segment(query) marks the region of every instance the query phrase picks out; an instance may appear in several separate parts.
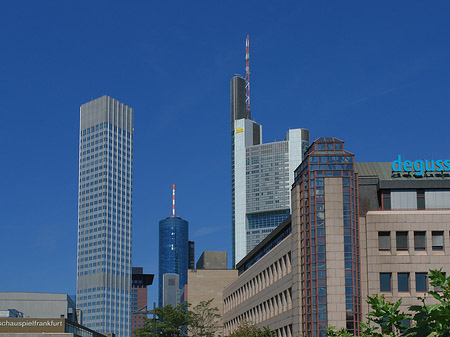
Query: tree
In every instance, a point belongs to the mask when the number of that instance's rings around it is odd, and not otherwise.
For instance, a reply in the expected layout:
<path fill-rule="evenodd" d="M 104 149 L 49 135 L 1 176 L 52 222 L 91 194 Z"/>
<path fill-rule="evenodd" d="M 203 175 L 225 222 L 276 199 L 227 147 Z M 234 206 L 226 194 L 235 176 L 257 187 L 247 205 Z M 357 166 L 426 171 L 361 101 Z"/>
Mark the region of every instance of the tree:
<path fill-rule="evenodd" d="M 207 301 L 202 301 L 197 305 L 192 308 L 192 319 L 188 329 L 192 336 L 196 336 L 213 337 L 215 333 L 218 329 L 221 323 L 221 316 L 217 307 L 210 307 L 213 300 L 213 298 Z"/>
<path fill-rule="evenodd" d="M 187 327 L 191 324 L 193 315 L 188 309 L 188 305 L 182 303 L 175 307 L 170 305 L 154 309 L 157 317 L 156 322 L 151 319 L 147 319 L 143 327 L 135 331 L 135 335 L 138 337 L 144 337 L 153 336 L 155 330 L 157 337 L 172 337 L 187 336 Z M 155 328 L 153 325 L 155 322 Z"/>
<path fill-rule="evenodd" d="M 438 301 L 437 303 L 432 305 L 425 305 L 426 297 L 420 298 L 419 299 L 422 303 L 421 305 L 413 306 L 410 309 L 416 313 L 413 318 L 416 324 L 408 331 L 418 337 L 427 336 L 435 336 L 446 337 L 450 336 L 450 277 L 446 278 L 442 270 L 430 270 L 428 276 L 431 281 L 430 283 L 432 286 L 440 288 L 443 292 L 433 291 L 428 291 L 428 294 Z"/>
<path fill-rule="evenodd" d="M 236 331 L 229 335 L 227 336 L 230 337 L 273 337 L 275 336 L 275 332 L 271 330 L 267 327 L 264 327 L 264 329 L 261 329 L 250 323 L 246 321 L 244 321 L 236 330 Z"/>

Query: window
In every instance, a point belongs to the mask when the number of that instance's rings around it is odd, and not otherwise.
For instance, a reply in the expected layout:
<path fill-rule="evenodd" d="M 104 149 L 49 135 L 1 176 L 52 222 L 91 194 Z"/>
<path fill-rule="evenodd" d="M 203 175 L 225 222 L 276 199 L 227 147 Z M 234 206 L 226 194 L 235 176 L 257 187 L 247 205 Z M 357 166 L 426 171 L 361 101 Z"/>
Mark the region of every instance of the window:
<path fill-rule="evenodd" d="M 418 189 L 417 192 L 417 209 L 421 210 L 425 209 L 425 191 L 422 189 Z"/>
<path fill-rule="evenodd" d="M 380 273 L 380 291 L 385 292 L 391 292 L 391 273 Z"/>
<path fill-rule="evenodd" d="M 390 210 L 391 208 L 391 202 L 390 195 L 390 191 L 383 191 L 382 194 L 382 209 L 386 210 Z"/>
<path fill-rule="evenodd" d="M 416 292 L 426 292 L 427 290 L 427 283 L 426 279 L 427 273 L 416 273 Z"/>
<path fill-rule="evenodd" d="M 409 290 L 409 273 L 398 273 L 398 291 L 401 292 L 408 292 Z"/>
<path fill-rule="evenodd" d="M 396 232 L 396 239 L 397 251 L 401 251 L 408 250 L 408 232 L 404 231 L 400 232 Z"/>
<path fill-rule="evenodd" d="M 425 231 L 415 231 L 414 234 L 414 249 L 417 251 L 421 250 L 425 250 L 425 242 L 426 244 L 425 237 Z"/>
<path fill-rule="evenodd" d="M 433 231 L 432 234 L 432 250 L 443 250 L 443 231 Z"/>
<path fill-rule="evenodd" d="M 378 232 L 378 236 L 379 248 L 380 251 L 389 251 L 391 247 L 390 240 L 390 232 Z"/>

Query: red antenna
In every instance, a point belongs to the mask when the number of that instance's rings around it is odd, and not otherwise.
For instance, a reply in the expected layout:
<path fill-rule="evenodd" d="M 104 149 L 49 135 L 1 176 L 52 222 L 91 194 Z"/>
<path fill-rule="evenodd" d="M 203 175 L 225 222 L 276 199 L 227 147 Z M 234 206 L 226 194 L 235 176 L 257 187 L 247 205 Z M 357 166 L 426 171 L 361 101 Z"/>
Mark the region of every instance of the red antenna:
<path fill-rule="evenodd" d="M 175 215 L 175 184 L 173 184 L 173 218 Z"/>
<path fill-rule="evenodd" d="M 247 35 L 246 42 L 246 54 L 245 58 L 246 62 L 246 72 L 245 79 L 246 83 L 245 87 L 246 95 L 246 108 L 249 112 L 250 110 L 250 79 L 249 60 L 249 35 Z"/>

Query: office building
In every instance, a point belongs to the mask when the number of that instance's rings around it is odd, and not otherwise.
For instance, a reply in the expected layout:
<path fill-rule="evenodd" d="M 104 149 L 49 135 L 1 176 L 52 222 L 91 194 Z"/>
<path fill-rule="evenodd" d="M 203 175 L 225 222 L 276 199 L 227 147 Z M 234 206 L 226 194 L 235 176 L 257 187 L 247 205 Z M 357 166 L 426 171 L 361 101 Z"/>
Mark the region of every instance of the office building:
<path fill-rule="evenodd" d="M 346 328 L 357 333 L 369 310 L 365 299 L 370 295 L 383 293 L 389 301 L 404 300 L 400 310 L 407 311 L 409 306 L 421 303 L 416 299 L 431 288 L 426 276 L 429 269 L 441 269 L 446 273 L 450 273 L 450 164 L 446 172 L 445 161 L 428 162 L 429 171 L 422 170 L 419 162 L 413 169 L 407 164 L 401 169 L 394 163 L 355 163 L 353 154 L 345 150 L 343 142 L 334 138 L 318 138 L 307 151 L 305 159 L 295 172 L 295 181 L 292 188 L 292 214 L 236 265 L 240 276 L 224 290 L 224 313 L 225 335 L 231 333 L 245 320 L 276 331 L 278 337 L 289 337 L 298 335 L 325 336 L 327 326 Z"/>
<path fill-rule="evenodd" d="M 148 297 L 147 286 L 152 285 L 154 277 L 154 274 L 143 274 L 143 267 L 132 267 L 132 278 L 131 301 L 131 336 L 134 337 L 134 331 L 144 326 L 145 322 L 145 318 L 147 318 L 147 305 Z"/>
<path fill-rule="evenodd" d="M 210 308 L 218 308 L 218 313 L 223 316 L 223 292 L 226 287 L 237 278 L 238 274 L 237 270 L 233 269 L 227 269 L 227 252 L 223 251 L 204 251 L 198 260 L 196 266 L 197 269 L 188 269 L 188 283 L 185 285 L 183 297 L 183 301 L 191 304 L 191 310 L 202 301 L 207 301 L 212 300 Z M 223 324 L 219 324 L 215 336 L 223 336 Z"/>
<path fill-rule="evenodd" d="M 394 162 L 372 163 L 356 163 L 356 170 L 358 174 L 360 202 L 361 260 L 367 262 L 361 264 L 362 298 L 378 293 L 384 294 L 385 298 L 392 302 L 402 299 L 401 311 L 408 312 L 409 306 L 419 304 L 417 297 L 423 297 L 427 290 L 435 290 L 430 284 L 426 276 L 430 269 L 442 269 L 444 273 L 450 274 L 450 167 L 440 166 L 438 160 L 416 161 L 413 169 L 400 167 L 399 159 L 395 158 Z M 368 306 L 363 304 L 363 314 L 367 314 Z"/>
<path fill-rule="evenodd" d="M 174 294 L 178 299 L 187 281 L 187 273 L 189 261 L 188 234 L 188 222 L 180 217 L 174 215 L 159 222 L 159 247 L 158 290 L 158 304 L 161 308 L 164 304 L 165 293 L 174 289 L 178 291 L 178 295 Z M 177 279 L 175 287 L 172 287 L 173 278 L 168 279 L 166 288 L 167 292 L 163 291 L 164 286 L 163 277 L 166 274 L 177 274 Z"/>
<path fill-rule="evenodd" d="M 246 106 L 245 79 L 236 75 L 231 81 L 231 112 L 232 164 L 232 259 L 233 265 L 238 262 L 250 251 L 269 233 L 290 214 L 290 187 L 294 181 L 293 170 L 302 162 L 302 155 L 309 145 L 309 131 L 305 129 L 290 129 L 283 141 L 262 144 L 262 126 L 251 119 L 251 113 Z"/>
<path fill-rule="evenodd" d="M 108 96 L 104 96 L 82 105 L 80 111 L 78 226 L 77 275 L 77 307 L 82 310 L 85 325 L 89 328 L 104 333 L 113 333 L 118 337 L 128 337 L 130 333 L 130 299 L 132 278 L 131 269 L 132 199 L 133 155 L 133 109 Z"/>
<path fill-rule="evenodd" d="M 74 301 L 67 294 L 51 293 L 19 292 L 0 292 L 0 311 L 4 311 L 4 316 L 8 310 L 10 315 L 5 317 L 21 317 L 44 318 L 65 318 L 75 322 L 79 321 L 76 314 L 76 309 Z"/>

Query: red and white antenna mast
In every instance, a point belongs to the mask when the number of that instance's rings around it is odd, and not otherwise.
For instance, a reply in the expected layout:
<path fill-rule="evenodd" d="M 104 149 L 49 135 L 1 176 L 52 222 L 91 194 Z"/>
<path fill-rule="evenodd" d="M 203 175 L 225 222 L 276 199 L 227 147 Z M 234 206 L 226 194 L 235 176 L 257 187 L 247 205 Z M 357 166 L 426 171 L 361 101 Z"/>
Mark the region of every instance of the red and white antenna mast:
<path fill-rule="evenodd" d="M 249 60 L 249 35 L 247 35 L 246 42 L 246 54 L 245 58 L 246 62 L 246 72 L 245 79 L 246 83 L 245 87 L 246 95 L 246 108 L 249 112 L 250 110 L 250 79 Z"/>
<path fill-rule="evenodd" d="M 175 184 L 173 184 L 173 217 L 175 217 Z"/>

